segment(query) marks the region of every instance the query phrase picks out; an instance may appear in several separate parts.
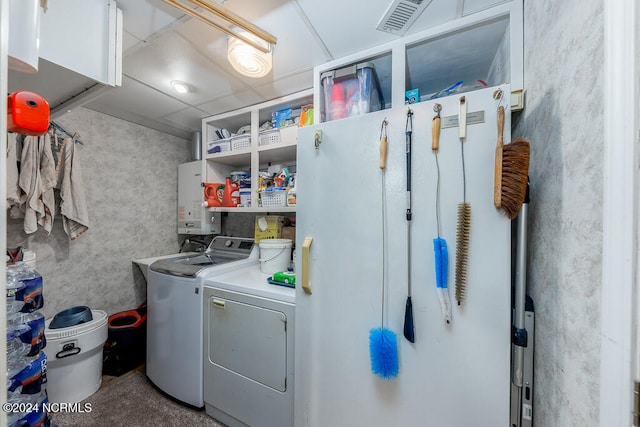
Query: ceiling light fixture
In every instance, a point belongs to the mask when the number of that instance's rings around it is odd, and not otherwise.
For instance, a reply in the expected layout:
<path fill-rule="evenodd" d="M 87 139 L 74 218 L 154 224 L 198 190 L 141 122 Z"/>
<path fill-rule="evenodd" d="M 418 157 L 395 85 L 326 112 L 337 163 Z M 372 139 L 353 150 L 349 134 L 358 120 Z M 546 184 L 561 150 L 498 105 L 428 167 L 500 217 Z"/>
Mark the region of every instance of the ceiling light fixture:
<path fill-rule="evenodd" d="M 278 39 L 273 35 L 232 12 L 222 6 L 210 3 L 204 0 L 164 0 L 165 2 L 198 19 L 244 42 L 265 53 L 269 53 L 271 50 L 270 45 L 275 45 Z M 187 5 L 185 2 L 201 8 L 205 11 L 224 21 L 224 24 L 216 21 L 202 12 Z M 224 25 L 225 24 L 233 26 L 245 31 L 244 32 L 236 31 Z M 252 34 L 254 38 L 248 37 L 247 33 Z M 256 38 L 261 39 L 264 43 L 255 40 Z"/>
<path fill-rule="evenodd" d="M 228 41 L 228 59 L 233 68 L 239 73 L 248 77 L 257 78 L 263 77 L 271 71 L 272 65 L 272 51 L 264 52 L 255 48 L 238 38 L 230 37 Z M 252 34 L 247 33 L 246 37 L 255 38 Z M 256 36 L 255 41 L 261 41 Z"/>
<path fill-rule="evenodd" d="M 188 92 L 189 92 L 189 85 L 181 81 L 175 80 L 174 80 L 170 82 L 170 83 L 174 91 L 178 93 L 179 94 L 184 94 Z"/>

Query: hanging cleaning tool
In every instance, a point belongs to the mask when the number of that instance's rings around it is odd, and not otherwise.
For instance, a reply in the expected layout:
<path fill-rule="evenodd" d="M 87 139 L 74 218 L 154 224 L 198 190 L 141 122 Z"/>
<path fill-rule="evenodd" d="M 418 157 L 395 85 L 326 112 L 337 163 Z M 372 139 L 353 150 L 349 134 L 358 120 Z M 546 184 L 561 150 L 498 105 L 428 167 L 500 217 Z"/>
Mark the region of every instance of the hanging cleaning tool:
<path fill-rule="evenodd" d="M 466 132 L 467 106 L 465 96 L 461 96 L 459 102 L 459 112 L 458 117 L 459 135 L 461 150 L 463 181 L 463 202 L 458 204 L 458 211 L 456 241 L 455 291 L 455 299 L 460 306 L 466 295 L 467 270 L 471 215 L 471 206 L 466 200 L 466 178 L 464 152 L 464 141 L 466 138 Z"/>
<path fill-rule="evenodd" d="M 495 158 L 494 193 L 494 204 L 496 208 L 501 210 L 509 219 L 514 219 L 520 211 L 524 202 L 527 186 L 530 152 L 530 142 L 523 138 L 517 138 L 505 146 L 503 142 L 504 114 L 504 107 L 499 105 L 497 117 L 498 134 Z M 494 94 L 494 99 L 500 101 L 502 97 L 502 90 L 497 90 Z"/>
<path fill-rule="evenodd" d="M 448 250 L 446 240 L 441 237 L 440 210 L 440 170 L 438 160 L 439 140 L 441 124 L 441 119 L 440 112 L 442 107 L 437 102 L 434 106 L 435 115 L 432 120 L 432 149 L 436 164 L 437 173 L 436 200 L 435 204 L 436 210 L 437 237 L 433 239 L 436 283 L 436 287 L 441 306 L 443 319 L 448 325 L 451 321 L 452 313 L 448 285 Z"/>
<path fill-rule="evenodd" d="M 387 150 L 387 120 L 384 119 L 381 126 L 380 145 L 381 192 L 382 216 L 382 291 L 381 327 L 370 329 L 369 340 L 369 346 L 372 372 L 383 379 L 388 380 L 395 378 L 398 374 L 398 364 L 397 341 L 396 334 L 392 331 L 384 327 L 385 295 L 385 291 L 387 278 L 386 265 L 386 213 L 385 182 L 385 174 Z"/>
<path fill-rule="evenodd" d="M 517 387 L 518 399 L 522 411 L 523 406 L 523 389 L 531 387 L 531 384 L 525 384 L 524 378 L 525 376 L 525 352 L 527 348 L 531 349 L 533 344 L 533 336 L 529 337 L 526 327 L 526 292 L 527 284 L 526 277 L 527 273 L 528 217 L 528 206 L 530 202 L 529 186 L 528 183 L 521 212 L 516 221 L 517 237 L 515 265 L 514 295 L 513 306 L 512 351 L 512 365 L 511 380 L 513 385 Z"/>
<path fill-rule="evenodd" d="M 415 341 L 415 334 L 411 295 L 411 239 L 410 226 L 412 217 L 411 206 L 411 156 L 412 134 L 412 125 L 413 111 L 408 107 L 405 133 L 406 137 L 406 167 L 407 207 L 406 211 L 407 229 L 407 272 L 408 294 L 406 302 L 404 322 L 404 337 L 413 344 Z"/>

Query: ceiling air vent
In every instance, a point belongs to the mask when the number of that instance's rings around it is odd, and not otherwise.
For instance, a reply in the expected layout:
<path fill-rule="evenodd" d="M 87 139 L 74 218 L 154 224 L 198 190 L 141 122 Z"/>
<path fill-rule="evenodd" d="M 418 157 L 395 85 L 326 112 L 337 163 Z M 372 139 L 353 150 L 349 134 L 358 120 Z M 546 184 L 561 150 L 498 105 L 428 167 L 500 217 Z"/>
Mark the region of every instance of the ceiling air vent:
<path fill-rule="evenodd" d="M 376 29 L 382 31 L 397 35 L 403 35 L 432 1 L 433 0 L 393 0 L 378 23 Z"/>

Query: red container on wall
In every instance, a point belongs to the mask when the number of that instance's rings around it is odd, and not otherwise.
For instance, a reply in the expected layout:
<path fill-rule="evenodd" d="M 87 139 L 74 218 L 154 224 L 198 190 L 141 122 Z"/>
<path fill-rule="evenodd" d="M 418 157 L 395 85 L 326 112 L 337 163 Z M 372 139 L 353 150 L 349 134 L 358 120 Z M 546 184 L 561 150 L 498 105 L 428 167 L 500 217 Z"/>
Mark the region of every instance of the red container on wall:
<path fill-rule="evenodd" d="M 49 126 L 50 110 L 48 103 L 43 97 L 35 93 L 27 91 L 17 91 L 8 96 L 7 130 L 25 135 L 39 136 L 45 134 Z"/>
<path fill-rule="evenodd" d="M 225 185 L 221 183 L 204 183 L 204 196 L 206 203 L 206 207 L 218 207 L 222 206 L 222 201 Z"/>

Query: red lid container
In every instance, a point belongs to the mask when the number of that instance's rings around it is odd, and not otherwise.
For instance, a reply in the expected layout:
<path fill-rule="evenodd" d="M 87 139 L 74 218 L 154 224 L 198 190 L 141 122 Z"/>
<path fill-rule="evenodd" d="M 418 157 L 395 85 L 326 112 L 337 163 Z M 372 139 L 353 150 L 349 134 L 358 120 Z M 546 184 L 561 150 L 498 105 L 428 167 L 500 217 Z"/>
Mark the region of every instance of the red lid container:
<path fill-rule="evenodd" d="M 18 91 L 8 95 L 8 105 L 7 130 L 25 135 L 41 136 L 46 132 L 49 126 L 50 110 L 48 103 L 43 97 L 35 93 L 27 91 Z"/>

